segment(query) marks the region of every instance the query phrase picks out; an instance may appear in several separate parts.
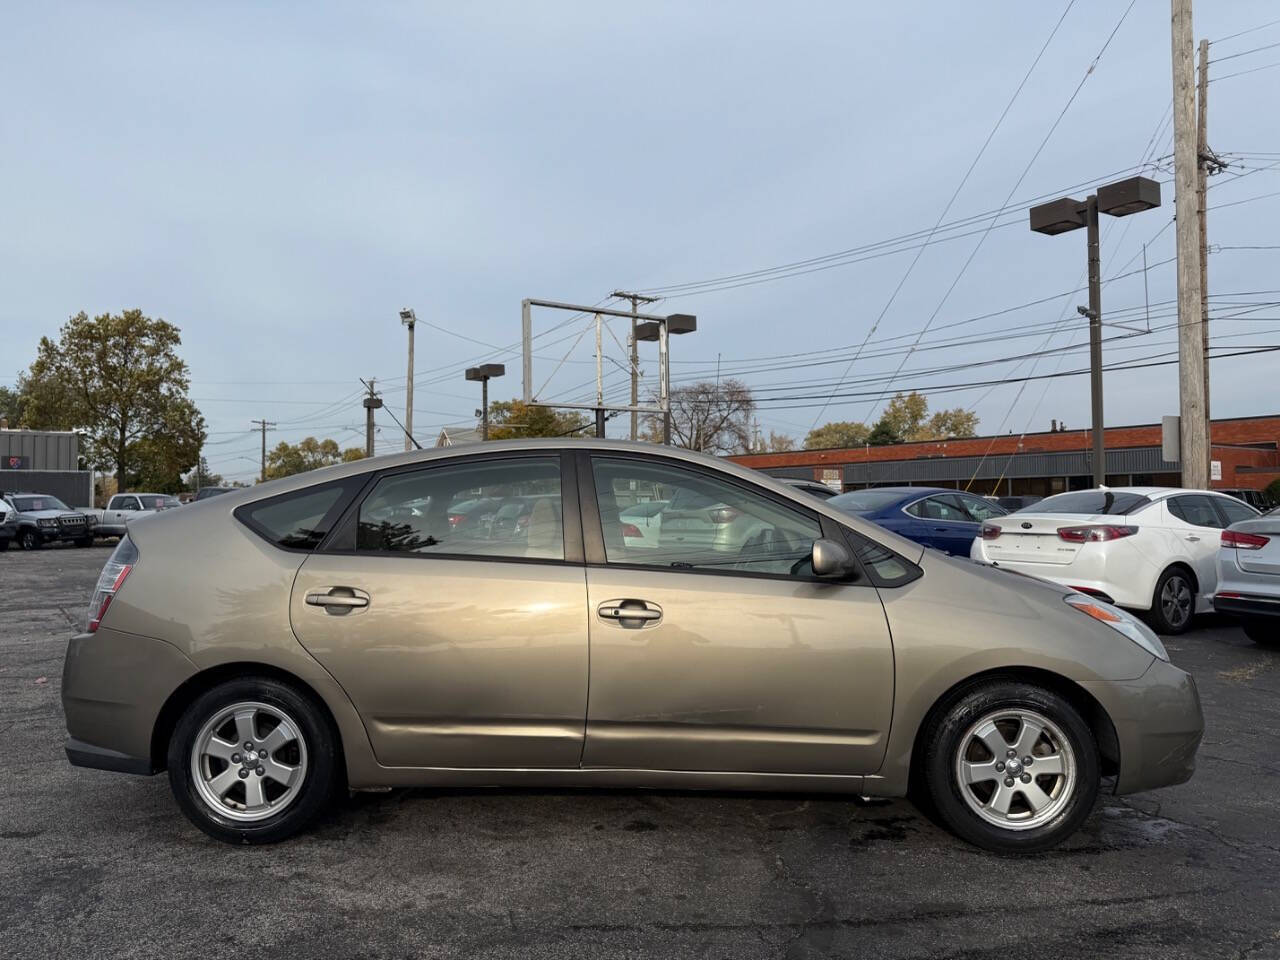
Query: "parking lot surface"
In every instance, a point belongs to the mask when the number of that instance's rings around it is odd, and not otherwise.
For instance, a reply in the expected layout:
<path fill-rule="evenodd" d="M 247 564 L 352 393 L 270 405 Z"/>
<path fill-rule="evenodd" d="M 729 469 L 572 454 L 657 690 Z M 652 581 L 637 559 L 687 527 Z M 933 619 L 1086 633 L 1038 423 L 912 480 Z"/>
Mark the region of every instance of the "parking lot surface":
<path fill-rule="evenodd" d="M 1226 621 L 1208 620 L 1168 645 L 1175 663 L 1196 675 L 1208 724 L 1196 776 L 1186 785 L 1126 798 L 1104 797 L 1082 831 L 1060 850 L 1033 858 L 1007 859 L 978 851 L 937 828 L 905 801 L 870 802 L 827 796 L 568 791 L 404 791 L 358 795 L 296 840 L 270 847 L 230 847 L 207 838 L 184 819 L 171 800 L 166 777 L 142 778 L 71 768 L 64 759 L 59 680 L 66 638 L 77 630 L 107 547 L 0 553 L 0 950 L 6 957 L 692 957 L 725 958 L 780 957 L 1280 957 L 1280 654 L 1259 649 Z"/>

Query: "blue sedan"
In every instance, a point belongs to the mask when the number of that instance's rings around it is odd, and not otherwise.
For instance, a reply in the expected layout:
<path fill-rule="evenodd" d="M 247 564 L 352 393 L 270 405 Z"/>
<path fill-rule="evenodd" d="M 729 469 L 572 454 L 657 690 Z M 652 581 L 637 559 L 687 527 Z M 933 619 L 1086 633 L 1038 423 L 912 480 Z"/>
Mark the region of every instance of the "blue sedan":
<path fill-rule="evenodd" d="M 830 498 L 826 503 L 843 511 L 866 519 L 909 539 L 954 555 L 968 557 L 973 539 L 979 535 L 982 522 L 990 518 L 1007 515 L 1008 511 L 991 501 L 962 491 L 927 487 L 882 487 L 851 491 Z"/>

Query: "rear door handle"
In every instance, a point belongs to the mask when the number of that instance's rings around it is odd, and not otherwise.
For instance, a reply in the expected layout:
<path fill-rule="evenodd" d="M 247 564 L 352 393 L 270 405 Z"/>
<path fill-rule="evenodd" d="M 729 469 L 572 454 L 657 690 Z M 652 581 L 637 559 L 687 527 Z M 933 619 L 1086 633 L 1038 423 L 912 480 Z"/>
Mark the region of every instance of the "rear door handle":
<path fill-rule="evenodd" d="M 331 587 L 325 592 L 313 592 L 306 594 L 305 601 L 307 605 L 322 607 L 331 613 L 346 613 L 354 609 L 369 607 L 369 595 L 363 591 L 345 587 Z"/>
<path fill-rule="evenodd" d="M 659 621 L 662 617 L 662 609 L 655 604 L 640 600 L 623 599 L 607 601 L 598 607 L 598 616 L 603 620 L 616 622 L 624 628 L 635 629 Z"/>
<path fill-rule="evenodd" d="M 1191 542 L 1198 542 L 1201 538 L 1195 535 L 1188 535 L 1185 539 Z"/>

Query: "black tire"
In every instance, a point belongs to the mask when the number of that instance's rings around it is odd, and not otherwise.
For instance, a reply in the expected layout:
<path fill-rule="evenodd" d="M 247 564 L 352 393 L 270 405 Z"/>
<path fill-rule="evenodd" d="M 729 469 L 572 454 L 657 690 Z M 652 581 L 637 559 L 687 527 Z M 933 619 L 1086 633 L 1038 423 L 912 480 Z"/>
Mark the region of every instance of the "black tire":
<path fill-rule="evenodd" d="M 1031 854 L 1051 849 L 1073 834 L 1091 813 L 1098 795 L 1100 773 L 1097 744 L 1090 728 L 1072 704 L 1056 692 L 1026 682 L 994 679 L 961 690 L 948 704 L 934 714 L 923 733 L 921 770 L 927 809 L 962 839 L 988 850 L 1005 854 Z M 1052 722 L 1064 738 L 1075 760 L 1074 778 L 1062 778 L 1061 804 L 1046 822 L 1021 828 L 995 826 L 974 810 L 962 792 L 963 788 L 956 771 L 963 740 L 974 724 L 996 712 L 1027 710 Z M 1025 800 L 1014 800 L 1021 807 L 1030 808 Z"/>
<path fill-rule="evenodd" d="M 93 546 L 94 541 L 92 537 L 84 537 L 75 541 L 77 547 L 82 548 L 88 548 Z"/>
<path fill-rule="evenodd" d="M 1190 629 L 1195 613 L 1196 583 L 1187 568 L 1175 566 L 1165 570 L 1157 581 L 1152 598 L 1152 605 L 1145 617 L 1149 624 L 1157 633 L 1167 635 L 1179 635 Z M 1181 598 L 1189 597 L 1189 608 L 1183 609 L 1180 604 L 1169 606 L 1166 591 L 1171 591 Z"/>
<path fill-rule="evenodd" d="M 9 550 L 10 541 L 8 538 L 0 539 L 0 553 Z"/>
<path fill-rule="evenodd" d="M 27 529 L 20 532 L 19 537 L 19 545 L 24 550 L 36 550 L 43 548 L 43 541 L 39 534 L 33 529 Z"/>
<path fill-rule="evenodd" d="M 1247 637 L 1259 646 L 1269 648 L 1280 648 L 1280 617 L 1258 617 L 1246 619 L 1241 623 Z"/>
<path fill-rule="evenodd" d="M 178 803 L 190 821 L 211 837 L 228 843 L 261 844 L 279 842 L 303 830 L 329 805 L 341 780 L 341 755 L 338 738 L 321 706 L 308 695 L 281 681 L 266 678 L 246 678 L 226 682 L 207 691 L 190 704 L 179 719 L 168 746 L 167 763 L 171 788 Z M 230 705 L 251 700 L 280 710 L 292 720 L 306 749 L 307 766 L 296 795 L 284 809 L 261 820 L 245 822 L 218 812 L 203 797 L 195 782 L 191 759 L 196 739 L 205 724 Z"/>

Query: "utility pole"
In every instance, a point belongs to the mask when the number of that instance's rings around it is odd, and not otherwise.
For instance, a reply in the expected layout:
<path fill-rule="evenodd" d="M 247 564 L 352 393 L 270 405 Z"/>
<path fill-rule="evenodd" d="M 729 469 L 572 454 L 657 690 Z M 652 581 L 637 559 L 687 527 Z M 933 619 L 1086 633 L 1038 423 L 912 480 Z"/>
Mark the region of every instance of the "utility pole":
<path fill-rule="evenodd" d="M 366 411 L 366 456 L 372 458 L 375 451 L 375 411 L 383 406 L 383 401 L 375 392 L 375 380 L 372 378 L 364 382 L 367 388 L 367 394 L 363 399 L 362 404 Z"/>
<path fill-rule="evenodd" d="M 620 299 L 630 299 L 632 306 L 631 335 L 629 340 L 630 350 L 630 375 L 631 383 L 630 402 L 632 407 L 638 406 L 639 398 L 639 359 L 637 338 L 638 310 L 640 303 L 650 304 L 657 302 L 661 298 L 644 296 L 639 294 L 620 291 L 614 291 L 613 296 Z M 630 440 L 638 440 L 638 413 L 633 409 L 630 414 Z"/>
<path fill-rule="evenodd" d="M 412 308 L 403 308 L 399 314 L 402 323 L 408 327 L 408 354 L 406 387 L 405 444 L 405 452 L 413 449 L 414 442 L 412 438 L 413 422 L 414 362 L 414 346 L 416 315 Z"/>
<path fill-rule="evenodd" d="M 1209 486 L 1209 450 L 1207 430 L 1204 338 L 1197 328 L 1202 325 L 1202 306 L 1201 239 L 1198 221 L 1194 56 L 1192 0 L 1171 0 L 1174 148 L 1178 299 L 1180 431 L 1182 486 L 1201 490 Z"/>
<path fill-rule="evenodd" d="M 594 317 L 595 323 L 596 367 L 596 381 L 595 436 L 600 439 L 605 439 L 605 419 L 603 387 L 602 342 L 602 316 L 597 312 Z"/>
<path fill-rule="evenodd" d="M 1197 215 L 1199 230 L 1200 272 L 1201 295 L 1200 302 L 1201 339 L 1203 355 L 1204 405 L 1206 452 L 1209 463 L 1207 476 L 1211 479 L 1212 444 L 1209 309 L 1209 289 L 1207 273 L 1208 248 L 1207 231 L 1207 181 L 1209 174 L 1218 172 L 1224 165 L 1209 147 L 1207 137 L 1207 97 L 1208 87 L 1209 41 L 1201 39 L 1199 46 L 1199 65 L 1197 111 Z"/>
<path fill-rule="evenodd" d="M 278 424 L 262 419 L 260 420 L 250 420 L 251 424 L 258 425 L 261 429 L 261 459 L 260 482 L 266 482 L 266 434 L 268 430 L 273 428 Z"/>

